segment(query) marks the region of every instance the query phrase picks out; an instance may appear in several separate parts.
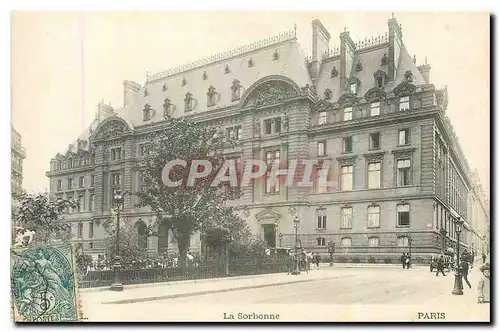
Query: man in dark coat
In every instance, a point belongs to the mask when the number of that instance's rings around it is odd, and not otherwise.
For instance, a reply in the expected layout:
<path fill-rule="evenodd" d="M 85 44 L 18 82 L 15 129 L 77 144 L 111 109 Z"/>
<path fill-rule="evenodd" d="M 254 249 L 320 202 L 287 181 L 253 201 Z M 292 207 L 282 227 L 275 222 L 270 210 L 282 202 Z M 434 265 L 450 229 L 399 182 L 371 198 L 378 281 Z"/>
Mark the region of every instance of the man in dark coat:
<path fill-rule="evenodd" d="M 438 276 L 440 271 L 443 275 L 444 276 L 446 276 L 444 272 L 444 258 L 441 254 L 437 261 L 437 269 L 436 276 Z"/>
<path fill-rule="evenodd" d="M 471 285 L 468 279 L 469 265 L 466 259 L 463 259 L 460 265 L 460 270 L 461 274 L 467 285 L 471 288 Z"/>
<path fill-rule="evenodd" d="M 319 265 L 321 260 L 321 255 L 320 257 L 319 253 L 316 253 L 314 257 L 315 265 L 316 263 L 316 268 L 319 269 Z"/>
<path fill-rule="evenodd" d="M 401 257 L 400 256 L 400 260 L 402 264 L 403 270 L 406 266 L 406 253 L 403 253 Z"/>

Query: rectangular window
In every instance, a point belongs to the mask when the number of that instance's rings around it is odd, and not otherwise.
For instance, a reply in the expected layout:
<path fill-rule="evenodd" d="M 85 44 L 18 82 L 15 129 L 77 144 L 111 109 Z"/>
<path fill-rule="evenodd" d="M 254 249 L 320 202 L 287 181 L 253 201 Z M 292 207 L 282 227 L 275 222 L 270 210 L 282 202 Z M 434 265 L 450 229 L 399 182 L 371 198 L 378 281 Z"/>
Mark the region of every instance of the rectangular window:
<path fill-rule="evenodd" d="M 370 114 L 370 116 L 376 116 L 380 115 L 380 102 L 374 102 L 376 103 L 371 103 Z"/>
<path fill-rule="evenodd" d="M 401 236 L 397 238 L 397 246 L 401 247 L 405 247 L 409 245 L 408 237 L 404 236 Z"/>
<path fill-rule="evenodd" d="M 345 207 L 341 208 L 341 221 L 340 228 L 352 228 L 352 214 L 353 212 L 351 207 Z"/>
<path fill-rule="evenodd" d="M 369 206 L 368 209 L 368 221 L 367 226 L 370 228 L 375 228 L 380 227 L 380 206 Z"/>
<path fill-rule="evenodd" d="M 352 141 L 352 136 L 348 137 L 343 138 L 342 147 L 342 152 L 344 153 L 348 153 L 352 152 L 352 145 L 353 139 Z"/>
<path fill-rule="evenodd" d="M 72 178 L 68 178 L 68 187 L 66 188 L 71 189 L 72 189 L 73 185 L 73 180 Z"/>
<path fill-rule="evenodd" d="M 327 123 L 327 112 L 319 112 L 318 115 L 318 125 L 322 125 Z"/>
<path fill-rule="evenodd" d="M 265 134 L 271 134 L 272 132 L 272 119 L 269 119 L 264 121 Z"/>
<path fill-rule="evenodd" d="M 120 174 L 118 173 L 114 173 L 116 174 L 112 174 L 112 185 L 115 186 L 119 186 L 120 184 Z"/>
<path fill-rule="evenodd" d="M 317 228 L 320 229 L 326 229 L 326 210 L 324 209 L 318 209 L 317 212 Z"/>
<path fill-rule="evenodd" d="M 89 242 L 89 249 L 93 249 L 93 243 L 91 242 Z"/>
<path fill-rule="evenodd" d="M 279 133 L 282 131 L 281 122 L 281 117 L 275 117 L 277 118 L 268 119 L 264 120 L 264 126 L 265 134 L 274 134 Z"/>
<path fill-rule="evenodd" d="M 61 191 L 62 189 L 62 180 L 58 180 L 57 183 L 57 191 Z"/>
<path fill-rule="evenodd" d="M 80 221 L 78 224 L 78 237 L 81 238 L 83 237 L 83 225 Z"/>
<path fill-rule="evenodd" d="M 92 194 L 91 193 L 90 198 L 89 210 L 90 212 L 94 211 L 95 197 L 95 196 L 96 195 Z"/>
<path fill-rule="evenodd" d="M 369 149 L 380 149 L 380 133 L 373 133 L 369 135 Z"/>
<path fill-rule="evenodd" d="M 348 121 L 352 120 L 352 107 L 349 107 L 344 109 L 344 121 Z"/>
<path fill-rule="evenodd" d="M 401 97 L 399 103 L 399 110 L 401 111 L 405 111 L 409 110 L 410 106 L 409 98 L 411 97 L 407 96 L 405 97 Z"/>
<path fill-rule="evenodd" d="M 93 187 L 94 187 L 95 183 L 95 175 L 91 175 L 90 186 Z"/>
<path fill-rule="evenodd" d="M 325 246 L 326 244 L 325 238 L 317 238 L 317 246 Z"/>
<path fill-rule="evenodd" d="M 226 138 L 228 141 L 231 140 L 238 140 L 242 139 L 242 127 L 240 126 L 236 126 L 234 127 L 226 128 Z"/>
<path fill-rule="evenodd" d="M 323 172 L 322 168 L 317 168 L 316 171 L 316 192 L 319 193 L 324 193 L 327 191 L 326 188 L 326 179 L 323 179 Z"/>
<path fill-rule="evenodd" d="M 122 153 L 121 148 L 112 148 L 111 151 L 111 159 L 112 161 L 116 161 L 121 160 Z"/>
<path fill-rule="evenodd" d="M 92 221 L 89 224 L 89 233 L 88 237 L 91 238 L 93 238 L 94 229 L 94 225 Z"/>
<path fill-rule="evenodd" d="M 357 85 L 355 82 L 350 84 L 350 88 L 349 89 L 351 94 L 357 94 Z"/>
<path fill-rule="evenodd" d="M 373 162 L 368 164 L 368 189 L 373 189 L 380 188 L 381 186 L 381 162 Z"/>
<path fill-rule="evenodd" d="M 271 171 L 272 166 L 276 163 L 280 164 L 279 163 L 280 159 L 280 152 L 281 151 L 278 150 L 274 151 L 268 151 L 266 154 L 266 160 L 268 168 L 268 174 L 266 178 L 266 193 L 279 193 L 280 187 L 279 177 L 278 177 L 273 185 L 271 185 L 270 177 Z"/>
<path fill-rule="evenodd" d="M 410 225 L 410 208 L 409 204 L 398 204 L 397 207 L 397 220 L 398 226 L 409 227 Z"/>
<path fill-rule="evenodd" d="M 341 190 L 344 191 L 349 191 L 353 189 L 353 165 L 347 165 L 341 167 Z"/>
<path fill-rule="evenodd" d="M 397 160 L 397 186 L 406 186 L 411 184 L 411 160 L 409 159 L 400 159 L 402 160 Z"/>
<path fill-rule="evenodd" d="M 377 237 L 371 237 L 368 239 L 368 243 L 370 247 L 378 247 L 379 245 L 379 238 Z"/>
<path fill-rule="evenodd" d="M 84 188 L 85 186 L 85 178 L 86 177 L 82 176 L 79 179 L 79 188 Z"/>
<path fill-rule="evenodd" d="M 341 246 L 344 247 L 350 247 L 352 244 L 352 239 L 350 238 L 342 238 L 341 241 Z"/>
<path fill-rule="evenodd" d="M 320 156 L 325 156 L 326 154 L 326 141 L 321 141 L 317 143 L 317 155 Z"/>
<path fill-rule="evenodd" d="M 401 145 L 408 145 L 409 143 L 409 129 L 403 129 L 399 130 L 399 135 L 398 144 Z"/>
<path fill-rule="evenodd" d="M 377 77 L 376 82 L 378 88 L 383 88 L 383 82 L 384 78 L 382 76 L 378 76 L 380 77 Z"/>
<path fill-rule="evenodd" d="M 85 210 L 85 202 L 84 195 L 79 195 L 78 200 L 78 205 L 79 203 L 78 210 L 80 212 L 84 212 Z"/>

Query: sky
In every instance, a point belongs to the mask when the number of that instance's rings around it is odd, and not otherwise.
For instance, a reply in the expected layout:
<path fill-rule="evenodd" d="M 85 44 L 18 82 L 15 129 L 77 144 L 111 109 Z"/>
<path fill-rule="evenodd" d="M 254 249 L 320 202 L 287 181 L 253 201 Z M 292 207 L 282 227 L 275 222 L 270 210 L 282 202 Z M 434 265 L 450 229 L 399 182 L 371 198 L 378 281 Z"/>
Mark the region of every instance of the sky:
<path fill-rule="evenodd" d="M 12 108 L 11 121 L 21 136 L 27 155 L 24 165 L 24 189 L 37 192 L 48 188 L 48 179 L 45 175 L 51 158 L 65 150 L 94 119 L 97 103 L 102 100 L 117 108 L 123 105 L 123 80 L 132 80 L 143 84 L 147 72 L 153 73 L 184 64 L 292 29 L 297 24 L 297 37 L 302 48 L 310 55 L 312 40 L 311 21 L 318 18 L 330 33 L 332 47 L 340 45 L 339 35 L 346 27 L 354 41 L 388 32 L 387 21 L 391 16 L 391 12 L 243 12 L 196 13 L 136 12 L 18 12 L 11 15 L 11 58 Z M 439 89 L 447 85 L 449 96 L 448 114 L 471 169 L 477 169 L 484 188 L 489 192 L 490 170 L 490 118 L 489 15 L 484 13 L 412 13 L 396 12 L 395 17 L 402 26 L 404 43 L 410 54 L 416 56 L 418 65 L 423 64 L 425 57 L 431 66 L 430 81 Z"/>

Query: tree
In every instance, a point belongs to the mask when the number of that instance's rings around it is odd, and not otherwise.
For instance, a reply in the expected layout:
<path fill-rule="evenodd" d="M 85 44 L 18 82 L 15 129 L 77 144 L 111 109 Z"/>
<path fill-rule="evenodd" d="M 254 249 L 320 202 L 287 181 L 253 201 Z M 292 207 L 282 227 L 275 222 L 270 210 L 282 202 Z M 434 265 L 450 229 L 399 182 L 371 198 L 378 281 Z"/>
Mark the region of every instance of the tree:
<path fill-rule="evenodd" d="M 161 225 L 171 231 L 178 245 L 181 266 L 184 266 L 186 251 L 189 245 L 190 236 L 197 231 L 204 233 L 209 229 L 217 225 L 229 224 L 238 219 L 236 208 L 226 206 L 227 194 L 221 189 L 224 185 L 210 186 L 224 164 L 223 148 L 225 141 L 218 128 L 206 126 L 190 121 L 185 118 L 173 118 L 167 115 L 165 119 L 167 124 L 165 128 L 154 133 L 148 139 L 148 150 L 143 159 L 137 166 L 137 170 L 141 172 L 142 183 L 144 184 L 143 190 L 134 194 L 139 198 L 139 207 L 149 207 L 155 215 L 157 225 Z M 180 181 L 180 186 L 174 187 L 165 185 L 162 177 L 164 168 L 168 161 L 181 160 L 186 162 L 185 167 L 177 165 L 170 170 L 168 178 L 172 181 Z M 189 174 L 191 167 L 201 172 L 207 171 L 207 175 L 188 184 Z M 207 163 L 203 167 L 196 164 L 194 160 L 203 160 Z"/>
<path fill-rule="evenodd" d="M 131 223 L 129 218 L 120 218 L 119 245 L 119 250 L 120 262 L 124 268 L 125 267 L 134 263 L 138 264 L 139 262 L 144 261 L 147 256 L 146 249 L 140 246 L 140 238 L 137 227 Z M 103 225 L 106 232 L 105 243 L 108 257 L 115 257 L 117 252 L 116 251 L 116 214 L 112 212 L 111 216 L 105 221 Z"/>
<path fill-rule="evenodd" d="M 14 221 L 20 228 L 34 232 L 32 244 L 46 244 L 55 241 L 68 241 L 71 235 L 71 228 L 70 224 L 64 221 L 64 213 L 70 208 L 74 208 L 78 207 L 78 203 L 71 199 L 55 198 L 51 198 L 48 193 L 41 193 L 35 194 L 22 193 L 18 194 L 13 194 L 12 215 Z"/>
<path fill-rule="evenodd" d="M 76 253 L 75 257 L 75 261 L 77 269 L 79 273 L 84 273 L 87 271 L 87 267 L 91 265 L 93 260 L 91 255 L 85 254 L 84 254 L 80 251 Z"/>

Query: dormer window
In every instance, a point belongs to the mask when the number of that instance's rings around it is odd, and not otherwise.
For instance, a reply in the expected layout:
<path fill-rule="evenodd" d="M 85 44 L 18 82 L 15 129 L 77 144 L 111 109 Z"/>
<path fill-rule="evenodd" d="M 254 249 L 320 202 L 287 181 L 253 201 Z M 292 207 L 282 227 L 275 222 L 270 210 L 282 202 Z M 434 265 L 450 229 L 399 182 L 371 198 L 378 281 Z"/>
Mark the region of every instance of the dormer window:
<path fill-rule="evenodd" d="M 409 96 L 403 96 L 405 97 L 401 97 L 399 103 L 399 110 L 402 111 L 406 111 L 410 109 L 410 105 Z"/>
<path fill-rule="evenodd" d="M 144 106 L 143 113 L 143 121 L 147 121 L 151 120 L 152 111 L 151 107 L 147 102 Z"/>
<path fill-rule="evenodd" d="M 324 99 L 326 100 L 330 100 L 332 97 L 332 92 L 331 90 L 327 88 L 324 93 Z"/>
<path fill-rule="evenodd" d="M 248 61 L 248 67 L 253 67 L 254 63 L 251 57 Z"/>
<path fill-rule="evenodd" d="M 352 120 L 352 107 L 348 107 L 344 109 L 344 121 L 348 121 Z"/>
<path fill-rule="evenodd" d="M 205 80 L 209 77 L 208 76 L 206 72 L 205 70 L 202 77 L 204 81 Z"/>
<path fill-rule="evenodd" d="M 144 93 L 145 98 L 147 95 L 148 97 L 148 92 L 147 88 L 145 88 Z"/>
<path fill-rule="evenodd" d="M 225 68 L 224 72 L 225 74 L 229 74 L 230 73 L 230 69 L 228 65 L 226 65 Z"/>
<path fill-rule="evenodd" d="M 388 63 L 388 58 L 386 53 L 385 52 L 381 60 L 381 66 L 387 65 Z"/>
<path fill-rule="evenodd" d="M 383 88 L 384 84 L 384 78 L 382 77 L 377 77 L 376 80 L 376 86 L 379 88 Z"/>
<path fill-rule="evenodd" d="M 352 94 L 357 94 L 357 83 L 355 82 L 351 82 L 349 86 L 349 92 Z"/>
<path fill-rule="evenodd" d="M 164 93 L 167 89 L 166 83 L 164 83 L 162 89 Z"/>

